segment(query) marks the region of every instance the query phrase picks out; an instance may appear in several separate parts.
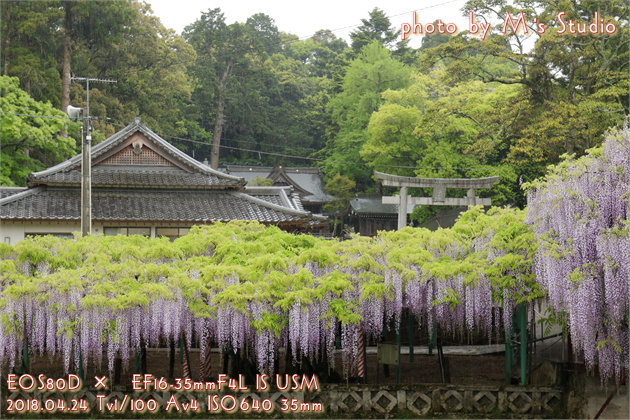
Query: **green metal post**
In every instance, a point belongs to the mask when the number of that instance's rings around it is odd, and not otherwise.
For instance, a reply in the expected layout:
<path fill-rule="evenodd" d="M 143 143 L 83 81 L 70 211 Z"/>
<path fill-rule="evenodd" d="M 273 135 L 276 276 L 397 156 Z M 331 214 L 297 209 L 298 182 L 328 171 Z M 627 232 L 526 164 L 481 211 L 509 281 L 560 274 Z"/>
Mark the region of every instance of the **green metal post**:
<path fill-rule="evenodd" d="M 520 385 L 527 385 L 527 317 L 527 309 L 526 305 L 519 305 L 517 308 L 517 322 L 520 333 L 520 364 L 521 376 Z"/>
<path fill-rule="evenodd" d="M 433 354 L 433 349 L 437 347 L 437 346 L 436 324 L 434 320 L 432 327 L 429 344 L 428 352 L 429 356 Z"/>

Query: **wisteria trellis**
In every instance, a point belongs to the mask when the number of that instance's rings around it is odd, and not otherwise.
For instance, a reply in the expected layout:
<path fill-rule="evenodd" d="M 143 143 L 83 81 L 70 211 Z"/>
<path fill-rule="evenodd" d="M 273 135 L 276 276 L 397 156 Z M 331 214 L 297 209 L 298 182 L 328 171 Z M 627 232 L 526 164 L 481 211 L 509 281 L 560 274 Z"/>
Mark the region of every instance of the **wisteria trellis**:
<path fill-rule="evenodd" d="M 560 165 L 542 181 L 534 184 L 528 195 L 528 221 L 533 224 L 539 246 L 534 262 L 536 276 L 543 288 L 547 290 L 550 301 L 556 311 L 565 312 L 574 347 L 583 354 L 587 366 L 594 367 L 597 363 L 603 381 L 613 377 L 621 379 L 622 363 L 628 361 L 628 314 L 630 270 L 630 243 L 628 219 L 628 195 L 630 191 L 630 130 L 626 128 L 607 136 L 603 146 L 578 160 L 569 159 Z"/>
<path fill-rule="evenodd" d="M 510 315 L 513 305 L 541 296 L 530 270 L 532 254 L 532 232 L 524 222 L 524 213 L 513 209 L 494 209 L 487 213 L 476 207 L 463 215 L 454 228 L 435 231 L 407 228 L 398 232 L 381 233 L 375 238 L 355 238 L 345 242 L 329 241 L 305 235 L 294 235 L 255 223 L 235 222 L 192 229 L 190 234 L 175 241 L 137 237 L 90 237 L 65 240 L 49 237 L 28 239 L 12 246 L 0 243 L 0 343 L 0 362 L 16 365 L 26 336 L 33 352 L 63 355 L 65 369 L 77 368 L 81 359 L 85 368 L 101 363 L 105 352 L 111 372 L 116 355 L 126 360 L 142 345 L 155 346 L 162 340 L 186 340 L 187 344 L 205 346 L 208 339 L 217 346 L 234 351 L 247 349 L 249 354 L 255 354 L 259 371 L 271 373 L 279 347 L 287 348 L 294 360 L 327 358 L 331 362 L 337 333 L 340 329 L 345 373 L 357 358 L 357 341 L 360 327 L 368 336 L 378 336 L 387 326 L 399 321 L 404 307 L 430 324 L 435 321 L 454 334 L 476 329 L 498 332 L 498 307 Z"/>
<path fill-rule="evenodd" d="M 252 223 L 236 222 L 193 229 L 191 234 L 172 243 L 167 240 L 138 237 L 94 237 L 66 240 L 49 237 L 24 240 L 14 246 L 0 243 L 0 363 L 16 366 L 26 340 L 34 352 L 63 355 L 64 369 L 90 363 L 100 364 L 105 351 L 111 372 L 115 355 L 127 360 L 141 345 L 156 346 L 162 340 L 186 339 L 187 345 L 211 343 L 233 351 L 252 350 L 260 371 L 271 372 L 278 348 L 288 348 L 293 359 L 332 357 L 336 333 L 340 326 L 345 373 L 356 357 L 358 330 L 374 337 L 400 318 L 404 307 L 431 326 L 434 321 L 453 334 L 481 328 L 490 334 L 510 322 L 515 304 L 538 299 L 545 291 L 556 310 L 565 312 L 575 347 L 582 352 L 589 367 L 597 364 L 604 378 L 620 377 L 623 362 L 628 358 L 628 312 L 630 268 L 630 238 L 628 224 L 628 188 L 630 184 L 630 132 L 627 128 L 607 138 L 603 148 L 582 159 L 567 161 L 529 191 L 528 228 L 521 211 L 493 209 L 486 214 L 478 208 L 465 212 L 454 227 L 433 232 L 411 228 L 343 242 L 327 241 L 304 235 L 293 235 Z"/>

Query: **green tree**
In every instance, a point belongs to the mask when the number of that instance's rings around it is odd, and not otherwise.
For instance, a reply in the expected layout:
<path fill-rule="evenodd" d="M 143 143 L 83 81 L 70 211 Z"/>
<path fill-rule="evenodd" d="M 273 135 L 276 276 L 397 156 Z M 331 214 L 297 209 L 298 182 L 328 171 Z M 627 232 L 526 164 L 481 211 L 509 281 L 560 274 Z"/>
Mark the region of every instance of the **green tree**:
<path fill-rule="evenodd" d="M 354 31 L 350 33 L 351 45 L 354 51 L 358 53 L 366 46 L 372 42 L 377 41 L 381 45 L 385 47 L 393 47 L 398 36 L 398 34 L 392 27 L 389 19 L 381 9 L 375 7 L 369 14 L 369 19 L 361 19 L 362 24 Z"/>
<path fill-rule="evenodd" d="M 415 74 L 413 86 L 397 91 L 388 91 L 383 94 L 384 103 L 379 110 L 372 115 L 368 128 L 369 137 L 361 151 L 361 155 L 374 170 L 409 176 L 452 178 L 470 178 L 500 175 L 502 180 L 489 192 L 495 204 L 522 202 L 523 198 L 517 184 L 515 171 L 505 162 L 516 134 L 523 124 L 529 105 L 527 101 L 522 99 L 522 90 L 519 86 L 469 81 L 450 86 L 443 81 L 444 70 L 435 70 L 427 75 Z"/>
<path fill-rule="evenodd" d="M 98 60 L 104 49 L 114 48 L 124 42 L 124 35 L 133 25 L 135 16 L 132 2 L 110 1 L 94 1 L 79 0 L 70 2 L 58 2 L 63 13 L 63 19 L 58 26 L 62 29 L 63 37 L 61 103 L 61 110 L 66 113 L 70 100 L 71 73 L 84 77 L 103 77 L 103 75 L 95 75 L 89 72 L 93 60 Z M 48 7 L 55 7 L 54 3 Z"/>
<path fill-rule="evenodd" d="M 542 175 L 548 164 L 555 163 L 563 153 L 582 154 L 589 148 L 599 144 L 606 129 L 620 124 L 629 113 L 628 98 L 629 27 L 625 18 L 630 11 L 627 1 L 592 1 L 584 2 L 562 1 L 505 1 L 469 0 L 463 12 L 474 12 L 494 24 L 491 32 L 484 41 L 463 33 L 446 43 L 426 51 L 423 69 L 431 68 L 439 62 L 445 64 L 454 81 L 477 80 L 524 86 L 523 98 L 529 101 L 528 122 L 516 135 L 516 140 L 511 146 L 508 157 L 511 162 L 526 169 L 526 181 Z M 558 13 L 563 12 L 565 21 L 592 22 L 595 11 L 607 23 L 614 23 L 618 31 L 614 34 L 558 34 Z M 536 24 L 530 27 L 526 36 L 515 34 L 509 28 L 504 35 L 500 33 L 507 12 L 516 17 L 522 10 L 529 24 L 535 20 L 546 25 L 544 33 L 539 33 Z M 529 50 L 525 39 L 528 35 L 536 40 L 533 49 Z"/>
<path fill-rule="evenodd" d="M 344 174 L 356 182 L 359 190 L 366 191 L 371 183 L 371 170 L 367 168 L 359 153 L 367 139 L 367 127 L 371 116 L 379 107 L 382 101 L 381 96 L 383 92 L 389 89 L 400 89 L 409 85 L 411 69 L 402 63 L 391 57 L 391 52 L 374 41 L 362 49 L 358 57 L 350 63 L 344 78 L 341 92 L 331 99 L 327 107 L 332 115 L 336 130 L 326 147 L 326 151 L 328 159 L 324 164 L 323 168 L 328 177 L 338 173 Z"/>
<path fill-rule="evenodd" d="M 36 100 L 48 100 L 56 106 L 60 106 L 61 94 L 61 81 L 60 70 L 57 65 L 58 59 L 58 46 L 61 42 L 61 38 L 57 28 L 63 16 L 62 12 L 58 6 L 59 2 L 29 2 L 5 1 L 0 3 L 2 50 L 1 58 L 2 74 L 6 76 L 19 76 L 22 88 Z"/>
<path fill-rule="evenodd" d="M 18 79 L 0 75 L 0 108 L 2 112 L 0 116 L 0 185 L 9 186 L 26 186 L 26 176 L 31 172 L 44 169 L 74 155 L 76 148 L 74 139 L 61 137 L 59 133 L 69 122 L 65 114 L 54 108 L 49 102 L 45 103 L 36 101 L 20 88 Z"/>
<path fill-rule="evenodd" d="M 408 47 L 409 39 L 402 41 L 396 41 L 399 37 L 400 31 L 395 29 L 391 24 L 390 20 L 381 9 L 375 7 L 369 14 L 369 19 L 361 19 L 362 24 L 354 31 L 350 33 L 351 45 L 355 57 L 364 47 L 374 42 L 380 43 L 380 45 L 393 51 L 393 55 L 401 61 L 407 64 L 412 64 L 415 56 L 414 50 Z"/>
<path fill-rule="evenodd" d="M 173 31 L 164 27 L 158 18 L 154 16 L 148 5 L 134 2 L 134 25 L 122 34 L 123 42 L 119 45 L 112 44 L 110 48 L 100 50 L 101 57 L 92 59 L 92 67 L 85 70 L 89 74 L 99 74 L 118 81 L 115 85 L 96 85 L 90 93 L 95 105 L 102 105 L 101 109 L 95 108 L 94 115 L 104 118 L 108 117 L 126 123 L 139 114 L 154 131 L 164 135 L 183 136 L 189 134 L 190 125 L 185 106 L 190 101 L 193 84 L 189 71 L 196 57 L 194 49 L 180 36 Z M 101 125 L 102 130 L 111 130 L 106 134 L 112 134 L 116 127 Z M 77 95 L 75 99 L 79 102 L 86 95 Z M 94 97 L 100 92 L 101 99 Z"/>
<path fill-rule="evenodd" d="M 261 13 L 256 13 L 246 20 L 245 25 L 250 28 L 253 34 L 252 41 L 258 43 L 260 48 L 268 55 L 281 52 L 282 45 L 280 33 L 273 19 L 268 15 Z"/>
<path fill-rule="evenodd" d="M 315 77 L 321 77 L 332 78 L 339 66 L 345 65 L 340 56 L 348 47 L 347 43 L 341 38 L 336 37 L 330 30 L 319 30 L 312 37 L 302 41 L 295 39 L 290 44 L 290 55 L 295 58 L 301 61 L 307 66 L 309 74 Z"/>
<path fill-rule="evenodd" d="M 198 60 L 193 72 L 197 80 L 198 86 L 194 94 L 197 112 L 197 119 L 201 127 L 213 133 L 212 151 L 210 161 L 212 168 L 218 168 L 221 140 L 226 122 L 231 115 L 230 111 L 242 110 L 246 107 L 256 106 L 261 99 L 260 90 L 252 87 L 263 82 L 266 76 L 263 65 L 266 54 L 262 46 L 271 48 L 273 43 L 260 43 L 256 41 L 256 36 L 262 28 L 268 32 L 267 40 L 273 39 L 273 35 L 276 31 L 270 29 L 268 20 L 258 16 L 250 22 L 253 26 L 236 23 L 227 26 L 223 13 L 218 8 L 206 12 L 194 23 L 185 28 L 184 37 L 195 49 L 198 55 Z M 256 26 L 262 22 L 264 26 Z"/>
<path fill-rule="evenodd" d="M 446 43 L 451 39 L 451 35 L 447 33 L 440 34 L 439 31 L 431 34 L 427 33 L 423 34 L 420 50 L 425 50 L 431 48 L 433 48 Z M 437 27 L 439 21 L 434 21 L 433 24 Z"/>
<path fill-rule="evenodd" d="M 273 180 L 269 178 L 263 178 L 259 176 L 257 176 L 252 179 L 248 181 L 247 185 L 250 186 L 272 186 L 273 184 Z"/>
<path fill-rule="evenodd" d="M 194 57 L 194 51 L 182 38 L 165 29 L 151 11 L 149 6 L 136 0 L 124 1 L 85 1 L 65 2 L 59 1 L 25 2 L 1 2 L 3 47 L 2 66 L 5 75 L 20 76 L 22 88 L 37 100 L 48 101 L 65 111 L 71 100 L 74 106 L 85 106 L 85 84 L 70 82 L 71 73 L 82 77 L 118 79 L 118 85 L 91 84 L 91 114 L 102 120 L 109 118 L 125 124 L 139 114 L 157 131 L 168 134 L 184 134 L 186 125 L 180 111 L 189 98 L 191 87 L 186 68 Z M 96 121 L 95 139 L 111 134 L 116 130 L 113 126 Z"/>
<path fill-rule="evenodd" d="M 325 186 L 326 191 L 336 197 L 324 206 L 324 211 L 331 213 L 334 217 L 333 224 L 333 236 L 337 236 L 341 234 L 342 219 L 347 210 L 348 210 L 349 202 L 355 195 L 356 183 L 346 176 L 337 174 L 327 182 Z"/>

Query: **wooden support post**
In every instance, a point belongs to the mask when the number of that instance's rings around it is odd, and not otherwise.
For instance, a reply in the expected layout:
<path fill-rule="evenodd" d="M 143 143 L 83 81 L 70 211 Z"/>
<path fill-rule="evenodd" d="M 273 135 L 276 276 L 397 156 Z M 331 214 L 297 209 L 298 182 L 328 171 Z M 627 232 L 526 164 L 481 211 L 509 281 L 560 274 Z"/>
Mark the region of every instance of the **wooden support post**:
<path fill-rule="evenodd" d="M 20 367 L 19 372 L 21 374 L 29 374 L 30 372 L 29 350 L 29 346 L 28 337 L 25 335 L 23 339 L 22 358 Z"/>
<path fill-rule="evenodd" d="M 135 361 L 135 373 L 145 375 L 147 372 L 147 349 L 145 345 L 141 343 L 140 348 L 136 350 Z"/>
<path fill-rule="evenodd" d="M 83 359 L 82 350 L 80 350 L 79 359 L 78 375 L 82 380 L 85 379 L 85 375 L 84 368 Z"/>
<path fill-rule="evenodd" d="M 365 337 L 362 326 L 358 326 L 358 336 L 357 363 L 356 369 L 357 383 L 366 383 L 366 354 Z"/>
<path fill-rule="evenodd" d="M 142 344 L 141 347 L 141 362 L 140 360 L 141 374 L 143 374 L 143 375 L 147 374 L 147 352 L 146 345 Z"/>
<path fill-rule="evenodd" d="M 409 362 L 412 363 L 414 362 L 414 322 L 413 315 L 411 311 L 409 311 L 408 319 L 408 323 L 409 345 Z"/>
<path fill-rule="evenodd" d="M 114 367 L 114 384 L 119 385 L 121 384 L 122 366 L 122 359 L 119 357 L 115 356 Z"/>
<path fill-rule="evenodd" d="M 397 349 L 398 355 L 396 369 L 396 384 L 400 384 L 401 380 L 401 356 L 400 358 L 401 352 L 401 326 L 399 323 L 397 330 L 397 334 L 396 338 L 397 344 Z"/>
<path fill-rule="evenodd" d="M 169 362 L 169 379 L 174 379 L 175 373 L 174 375 L 175 359 L 175 344 L 173 339 L 171 339 L 169 345 L 170 343 Z"/>
<path fill-rule="evenodd" d="M 137 374 L 141 374 L 141 352 L 138 350 L 136 350 L 134 356 L 134 373 Z"/>
<path fill-rule="evenodd" d="M 438 327 L 437 339 L 437 343 L 438 359 L 443 383 L 451 383 L 450 372 L 450 368 L 448 359 L 444 357 L 443 350 L 442 336 L 442 332 L 440 327 Z"/>

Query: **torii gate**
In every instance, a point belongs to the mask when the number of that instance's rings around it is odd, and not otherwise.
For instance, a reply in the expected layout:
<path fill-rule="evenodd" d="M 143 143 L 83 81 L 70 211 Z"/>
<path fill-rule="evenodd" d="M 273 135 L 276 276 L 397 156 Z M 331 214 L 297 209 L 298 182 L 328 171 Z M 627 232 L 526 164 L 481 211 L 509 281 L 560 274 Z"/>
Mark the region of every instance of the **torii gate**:
<path fill-rule="evenodd" d="M 398 221 L 398 230 L 406 226 L 407 214 L 411 213 L 415 205 L 434 205 L 457 206 L 480 205 L 486 206 L 491 205 L 491 198 L 481 198 L 476 196 L 476 189 L 488 189 L 499 180 L 500 176 L 496 176 L 481 178 L 422 178 L 398 176 L 375 171 L 374 174 L 376 178 L 381 180 L 384 186 L 400 187 L 400 193 L 398 197 L 393 196 L 383 196 L 382 199 L 383 204 L 399 204 Z M 416 188 L 433 188 L 433 197 L 412 197 L 407 195 L 407 187 Z M 468 189 L 467 197 L 461 198 L 446 198 L 446 190 L 447 188 Z"/>

